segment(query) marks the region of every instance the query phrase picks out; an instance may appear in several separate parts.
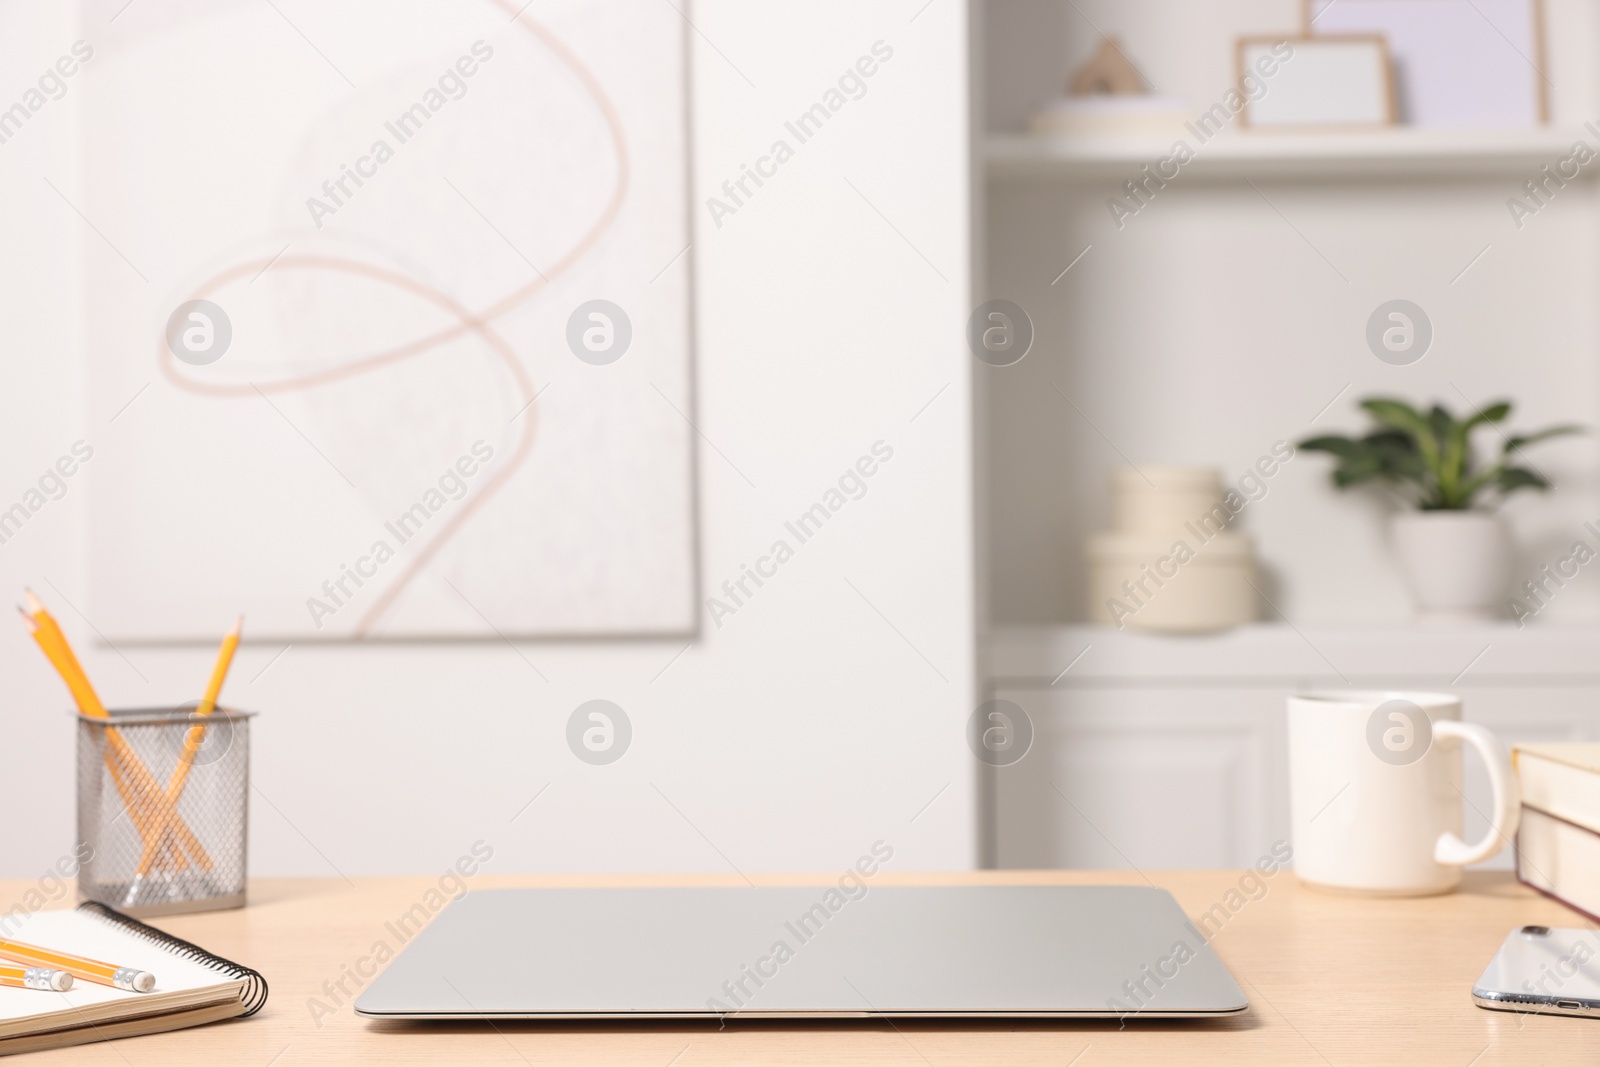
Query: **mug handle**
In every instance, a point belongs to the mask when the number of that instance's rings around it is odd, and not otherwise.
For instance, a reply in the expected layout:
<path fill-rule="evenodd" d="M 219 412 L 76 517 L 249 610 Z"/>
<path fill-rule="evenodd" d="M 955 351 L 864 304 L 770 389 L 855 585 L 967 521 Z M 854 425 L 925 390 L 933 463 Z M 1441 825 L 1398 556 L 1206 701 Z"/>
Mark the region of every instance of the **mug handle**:
<path fill-rule="evenodd" d="M 1454 738 L 1465 742 L 1477 750 L 1487 769 L 1493 795 L 1495 812 L 1490 826 L 1482 840 L 1470 846 L 1454 833 L 1446 831 L 1438 838 L 1433 859 L 1441 865 L 1463 866 L 1484 861 L 1498 853 L 1516 831 L 1520 815 L 1520 788 L 1505 751 L 1494 734 L 1482 726 L 1442 718 L 1432 723 L 1433 738 Z"/>

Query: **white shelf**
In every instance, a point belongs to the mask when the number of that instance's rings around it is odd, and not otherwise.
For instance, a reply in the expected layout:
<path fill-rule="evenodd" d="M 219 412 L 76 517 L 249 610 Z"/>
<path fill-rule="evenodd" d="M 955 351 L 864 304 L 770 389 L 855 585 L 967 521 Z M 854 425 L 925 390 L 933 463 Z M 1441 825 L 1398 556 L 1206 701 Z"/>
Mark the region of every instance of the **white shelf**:
<path fill-rule="evenodd" d="M 1541 167 L 1570 157 L 1573 144 L 1581 140 L 1600 152 L 1600 137 L 1581 127 L 1498 131 L 1454 131 L 1399 129 L 1381 132 L 1306 134 L 1225 132 L 1201 145 L 1192 133 L 1181 135 L 1196 154 L 1179 171 L 1178 182 L 1189 176 L 1222 179 L 1294 177 L 1299 178 L 1508 176 L 1533 179 Z M 984 148 L 988 173 L 994 177 L 1135 178 L 1144 164 L 1154 164 L 1170 156 L 1175 136 L 1051 137 L 1027 134 L 990 135 Z M 1580 180 L 1600 176 L 1600 159 L 1579 171 Z"/>
<path fill-rule="evenodd" d="M 1600 682 L 1600 627 L 1530 626 L 1520 630 L 1511 622 L 1451 628 L 1397 627 L 1379 628 L 1292 626 L 1281 623 L 1254 624 L 1211 636 L 1164 636 L 1085 625 L 998 628 L 990 635 L 988 676 L 1002 684 L 1051 685 L 1058 689 L 1098 685 L 1221 683 L 1278 686 L 1310 683 L 1324 685 L 1404 683 L 1463 688 L 1493 683 L 1569 685 Z"/>

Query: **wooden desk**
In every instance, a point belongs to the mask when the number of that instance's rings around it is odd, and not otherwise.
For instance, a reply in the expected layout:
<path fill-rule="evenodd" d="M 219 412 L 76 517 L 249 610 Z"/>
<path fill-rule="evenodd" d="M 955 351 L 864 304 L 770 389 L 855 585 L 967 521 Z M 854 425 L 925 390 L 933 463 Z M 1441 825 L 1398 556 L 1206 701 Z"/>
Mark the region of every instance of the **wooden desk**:
<path fill-rule="evenodd" d="M 244 910 L 156 920 L 156 926 L 264 971 L 271 985 L 271 1000 L 257 1017 L 188 1031 L 34 1054 L 22 1063 L 133 1066 L 276 1067 L 331 1063 L 565 1065 L 594 1063 L 681 1067 L 715 1064 L 891 1063 L 917 1067 L 1030 1063 L 1092 1067 L 1103 1064 L 1449 1064 L 1455 1067 L 1600 1062 L 1600 1021 L 1489 1012 L 1472 1005 L 1469 990 L 1509 929 L 1519 924 L 1584 925 L 1580 917 L 1498 875 L 1470 875 L 1462 892 L 1442 897 L 1388 901 L 1328 896 L 1304 889 L 1285 871 L 1267 881 L 1265 897 L 1247 902 L 1228 919 L 1213 943 L 1251 1000 L 1250 1011 L 1235 1018 L 1191 1023 L 1094 1021 L 1001 1024 L 860 1021 L 802 1024 L 753 1022 L 604 1025 L 567 1023 L 377 1024 L 354 1016 L 347 1002 L 316 1024 L 309 1002 L 381 942 L 396 943 L 386 925 L 421 900 L 434 881 L 421 878 L 338 880 L 263 880 L 252 884 L 252 904 Z M 1137 874 L 1053 871 L 877 876 L 871 884 L 1114 884 L 1140 881 Z M 1208 911 L 1240 886 L 1238 871 L 1150 873 L 1194 917 Z M 731 884 L 721 877 L 515 878 L 480 876 L 470 886 L 547 885 Z M 757 878 L 766 884 L 828 884 L 824 876 Z M 0 902 L 16 900 L 29 885 L 0 882 Z"/>

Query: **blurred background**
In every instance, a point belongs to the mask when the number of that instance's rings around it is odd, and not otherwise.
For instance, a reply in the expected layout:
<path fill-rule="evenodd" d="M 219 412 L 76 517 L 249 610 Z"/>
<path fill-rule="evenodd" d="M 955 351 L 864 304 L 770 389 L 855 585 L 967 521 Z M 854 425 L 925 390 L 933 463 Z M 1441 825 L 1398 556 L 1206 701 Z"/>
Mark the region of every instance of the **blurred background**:
<path fill-rule="evenodd" d="M 9 345 L 0 421 L 0 576 L 48 600 L 109 705 L 168 706 L 197 697 L 221 634 L 239 611 L 247 623 L 224 703 L 254 711 L 250 851 L 256 875 L 430 871 L 486 839 L 497 871 L 798 870 L 840 868 L 882 838 L 905 870 L 978 866 L 1212 867 L 1249 865 L 1288 830 L 1283 698 L 1314 687 L 1448 688 L 1507 740 L 1600 738 L 1600 597 L 1579 543 L 1600 554 L 1594 434 L 1519 445 L 1529 431 L 1600 423 L 1594 366 L 1600 13 L 1580 1 L 1008 0 L 761 6 L 712 0 L 323 6 L 288 0 L 93 0 L 0 10 L 0 172 L 7 222 L 0 274 Z M 4 821 L 3 875 L 30 876 L 71 850 L 73 735 L 66 692 L 20 631 L 3 644 L 9 782 L 30 808 Z M 1493 480 L 1474 499 L 1420 508 L 1392 465 L 1341 491 L 1329 471 L 1366 459 L 1299 444 L 1389 426 L 1359 403 L 1377 396 L 1468 421 L 1476 471 L 1503 459 L 1537 481 Z M 1469 771 L 1469 837 L 1488 805 Z"/>

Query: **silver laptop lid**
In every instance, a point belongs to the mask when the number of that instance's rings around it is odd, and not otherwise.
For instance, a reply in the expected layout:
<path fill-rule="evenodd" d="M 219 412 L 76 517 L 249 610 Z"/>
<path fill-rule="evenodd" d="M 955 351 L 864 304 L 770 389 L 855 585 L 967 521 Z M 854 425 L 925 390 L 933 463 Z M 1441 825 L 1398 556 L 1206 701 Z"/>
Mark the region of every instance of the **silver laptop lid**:
<path fill-rule="evenodd" d="M 1167 891 L 1144 887 L 964 886 L 960 887 L 863 886 L 851 896 L 837 887 L 476 890 L 448 906 L 357 999 L 358 1014 L 392 1018 L 539 1018 L 763 1016 L 1203 1016 L 1243 1012 L 1248 1002 L 1225 968 Z"/>

